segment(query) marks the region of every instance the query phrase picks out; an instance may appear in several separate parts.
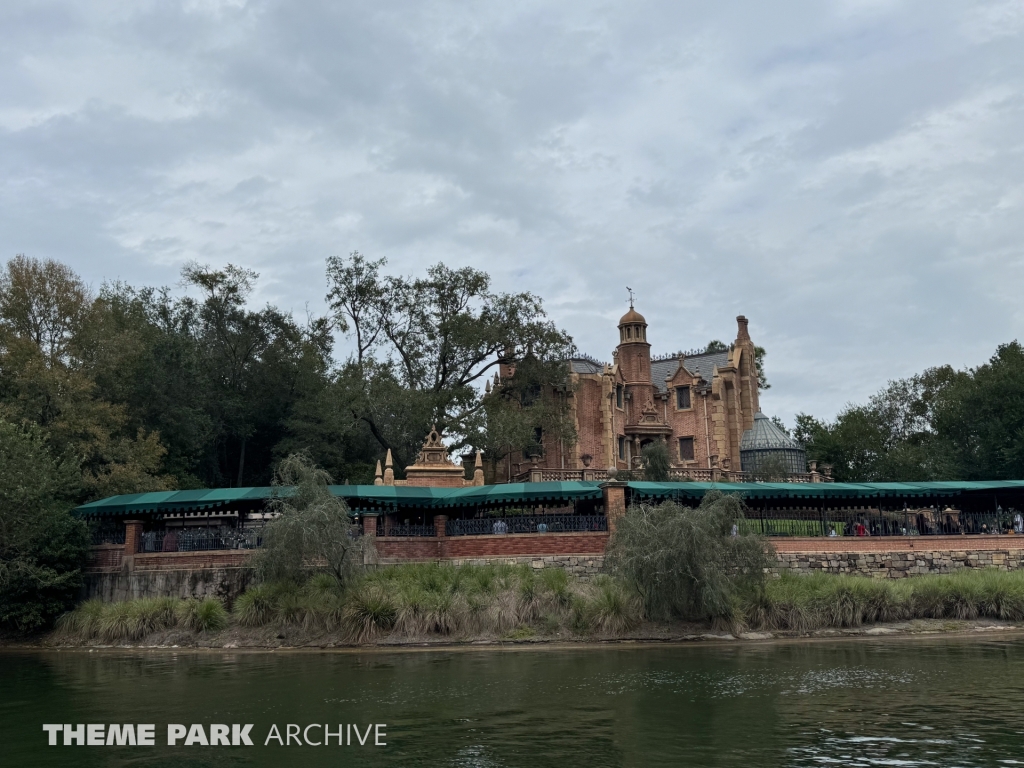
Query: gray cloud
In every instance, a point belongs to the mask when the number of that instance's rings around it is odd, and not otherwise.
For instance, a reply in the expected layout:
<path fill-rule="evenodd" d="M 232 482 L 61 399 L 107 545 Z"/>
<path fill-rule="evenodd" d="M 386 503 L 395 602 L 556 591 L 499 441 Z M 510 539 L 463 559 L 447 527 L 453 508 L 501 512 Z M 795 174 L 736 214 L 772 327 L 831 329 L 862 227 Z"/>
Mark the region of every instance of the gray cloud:
<path fill-rule="evenodd" d="M 143 4 L 7 2 L 0 11 L 0 238 L 7 252 L 64 259 L 95 284 L 107 278 L 174 284 L 183 261 L 238 262 L 263 273 L 259 297 L 295 310 L 323 308 L 323 258 L 357 249 L 407 273 L 439 260 L 487 268 L 501 290 L 534 290 L 585 351 L 608 359 L 628 284 L 637 289 L 656 352 L 686 349 L 735 334 L 734 315 L 748 314 L 755 339 L 769 349 L 765 409 L 789 419 L 800 409 L 827 416 L 886 382 L 936 364 L 974 365 L 1021 332 L 1022 245 L 1024 232 L 1024 11 L 1019 1 L 976 3 L 868 0 L 771 3 L 408 3 L 192 2 Z"/>

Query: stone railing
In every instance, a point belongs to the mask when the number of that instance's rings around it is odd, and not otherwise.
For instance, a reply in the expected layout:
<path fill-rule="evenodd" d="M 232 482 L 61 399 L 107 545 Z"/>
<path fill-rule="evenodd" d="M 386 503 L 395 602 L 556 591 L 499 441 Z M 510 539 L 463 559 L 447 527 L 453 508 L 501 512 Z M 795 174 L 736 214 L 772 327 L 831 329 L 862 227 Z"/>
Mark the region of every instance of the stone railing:
<path fill-rule="evenodd" d="M 589 480 L 604 481 L 608 479 L 607 470 L 590 468 L 580 469 L 560 469 L 532 468 L 513 477 L 510 482 L 539 482 L 580 481 Z M 669 471 L 671 481 L 722 482 L 757 482 L 752 473 L 711 468 L 674 468 Z M 785 482 L 804 483 L 833 482 L 832 476 L 816 472 L 793 474 L 776 478 L 771 478 L 770 482 Z M 621 473 L 618 479 L 624 479 L 625 473 Z"/>

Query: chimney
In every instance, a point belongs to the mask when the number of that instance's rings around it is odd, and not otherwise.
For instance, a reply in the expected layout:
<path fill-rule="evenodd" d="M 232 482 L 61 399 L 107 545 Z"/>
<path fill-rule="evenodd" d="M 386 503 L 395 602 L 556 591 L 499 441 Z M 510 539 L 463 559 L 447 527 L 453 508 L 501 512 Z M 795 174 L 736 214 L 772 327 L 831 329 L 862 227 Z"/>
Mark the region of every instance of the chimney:
<path fill-rule="evenodd" d="M 741 315 L 736 318 L 737 320 L 738 328 L 737 341 L 750 341 L 750 338 L 748 330 L 748 320 L 745 316 Z"/>

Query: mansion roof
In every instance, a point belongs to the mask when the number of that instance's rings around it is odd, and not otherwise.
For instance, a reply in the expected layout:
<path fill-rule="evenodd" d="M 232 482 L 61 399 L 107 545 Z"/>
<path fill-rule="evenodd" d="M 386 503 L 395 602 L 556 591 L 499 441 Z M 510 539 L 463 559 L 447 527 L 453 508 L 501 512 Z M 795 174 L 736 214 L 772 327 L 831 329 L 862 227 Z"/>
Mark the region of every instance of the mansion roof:
<path fill-rule="evenodd" d="M 728 351 L 721 351 L 685 356 L 685 367 L 691 373 L 700 377 L 710 383 L 715 367 L 723 368 L 728 365 Z M 660 393 L 667 392 L 666 381 L 677 373 L 679 365 L 678 357 L 673 356 L 651 361 L 652 386 Z M 601 374 L 604 370 L 604 364 L 592 358 L 586 357 L 570 359 L 571 372 L 578 374 Z"/>

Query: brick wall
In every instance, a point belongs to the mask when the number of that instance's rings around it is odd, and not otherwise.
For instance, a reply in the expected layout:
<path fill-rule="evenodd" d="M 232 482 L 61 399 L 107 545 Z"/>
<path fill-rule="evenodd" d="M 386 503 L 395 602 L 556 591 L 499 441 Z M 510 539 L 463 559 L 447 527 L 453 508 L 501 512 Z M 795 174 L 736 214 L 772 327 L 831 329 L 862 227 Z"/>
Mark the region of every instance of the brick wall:
<path fill-rule="evenodd" d="M 177 552 L 136 554 L 134 562 L 134 570 L 194 570 L 214 568 L 237 568 L 245 565 L 252 555 L 252 551 L 240 550 L 216 550 L 203 552 Z"/>
<path fill-rule="evenodd" d="M 116 570 L 120 569 L 123 561 L 124 553 L 124 545 L 118 544 L 101 544 L 92 547 L 87 561 L 86 571 L 99 571 Z"/>

